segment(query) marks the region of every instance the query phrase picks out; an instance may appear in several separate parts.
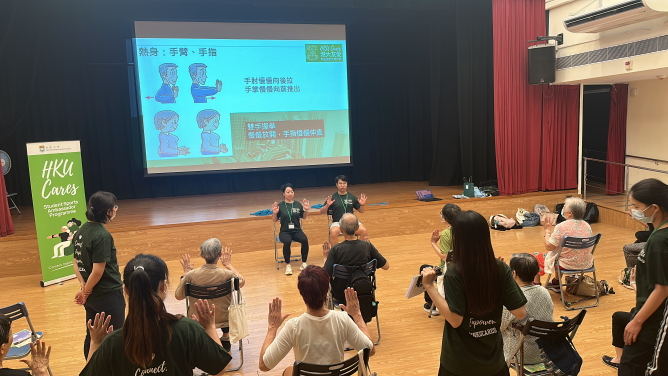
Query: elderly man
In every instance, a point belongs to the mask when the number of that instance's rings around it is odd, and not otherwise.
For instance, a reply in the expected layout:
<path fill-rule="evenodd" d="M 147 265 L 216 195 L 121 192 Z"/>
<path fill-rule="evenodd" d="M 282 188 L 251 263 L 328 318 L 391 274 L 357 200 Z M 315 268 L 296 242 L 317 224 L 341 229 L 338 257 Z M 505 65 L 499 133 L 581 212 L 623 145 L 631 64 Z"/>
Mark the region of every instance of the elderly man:
<path fill-rule="evenodd" d="M 345 297 L 344 292 L 347 286 L 347 280 L 337 279 L 333 278 L 333 266 L 337 264 L 348 266 L 363 265 L 374 259 L 377 259 L 377 267 L 388 271 L 390 266 L 387 261 L 370 242 L 366 241 L 357 240 L 355 233 L 359 228 L 359 223 L 357 217 L 353 214 L 348 213 L 343 215 L 339 222 L 341 231 L 345 241 L 330 248 L 330 244 L 326 240 L 323 246 L 323 254 L 325 258 L 324 268 L 330 276 L 330 283 L 332 287 L 332 295 L 335 301 L 340 302 L 345 302 Z"/>
<path fill-rule="evenodd" d="M 243 287 L 245 283 L 242 276 L 231 264 L 231 257 L 232 251 L 228 246 L 223 249 L 219 240 L 214 237 L 205 241 L 200 248 L 200 255 L 207 263 L 197 269 L 194 269 L 194 264 L 190 259 L 190 255 L 183 255 L 181 262 L 184 272 L 178 287 L 175 292 L 175 296 L 177 300 L 182 300 L 186 298 L 185 293 L 185 284 L 189 283 L 202 286 L 211 286 L 221 284 L 232 278 L 237 277 L 240 279 L 240 287 Z M 223 334 L 221 341 L 225 349 L 229 352 L 231 349 L 231 344 L 229 340 L 229 331 L 228 308 L 231 302 L 231 294 L 223 297 L 209 300 L 216 306 L 215 315 L 216 327 L 221 329 Z M 188 313 L 188 318 L 196 314 L 195 305 L 196 299 L 188 297 L 190 309 Z M 217 263 L 219 259 L 225 269 L 218 267 Z"/>

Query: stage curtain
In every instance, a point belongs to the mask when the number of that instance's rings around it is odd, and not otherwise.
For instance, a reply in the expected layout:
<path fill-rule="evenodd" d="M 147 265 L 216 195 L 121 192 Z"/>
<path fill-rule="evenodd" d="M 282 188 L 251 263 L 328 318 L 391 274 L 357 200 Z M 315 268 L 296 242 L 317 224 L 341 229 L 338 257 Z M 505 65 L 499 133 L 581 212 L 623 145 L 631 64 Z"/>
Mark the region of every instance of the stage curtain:
<path fill-rule="evenodd" d="M 621 163 L 625 163 L 626 132 L 627 118 L 628 94 L 628 84 L 615 84 L 611 90 L 611 100 L 607 150 L 607 161 Z M 624 166 L 610 165 L 606 165 L 606 194 L 611 195 L 619 194 L 625 192 L 624 181 L 625 177 Z"/>
<path fill-rule="evenodd" d="M 578 144 L 579 122 L 579 85 L 554 85 L 545 89 L 543 95 L 542 121 L 541 164 L 541 190 L 554 190 L 571 189 L 577 187 Z"/>
<path fill-rule="evenodd" d="M 528 42 L 546 34 L 545 17 L 545 0 L 493 0 L 494 76 L 494 117 L 497 173 L 500 193 L 504 195 L 520 194 L 539 190 L 541 135 L 541 86 L 531 86 L 528 81 Z"/>
<path fill-rule="evenodd" d="M 13 234 L 14 232 L 13 222 L 9 208 L 5 183 L 4 176 L 0 170 L 0 236 L 5 236 Z"/>

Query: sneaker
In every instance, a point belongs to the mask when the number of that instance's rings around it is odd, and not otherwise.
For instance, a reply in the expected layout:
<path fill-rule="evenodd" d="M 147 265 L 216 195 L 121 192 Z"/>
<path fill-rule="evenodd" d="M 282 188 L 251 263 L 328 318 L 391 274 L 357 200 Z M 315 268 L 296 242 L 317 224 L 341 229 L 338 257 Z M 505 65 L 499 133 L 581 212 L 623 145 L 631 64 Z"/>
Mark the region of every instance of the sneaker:
<path fill-rule="evenodd" d="M 614 369 L 618 369 L 618 363 L 613 363 L 612 361 L 613 357 L 605 355 L 602 358 L 603 363 L 608 366 Z"/>
<path fill-rule="evenodd" d="M 224 340 L 222 336 L 221 339 L 220 337 L 221 343 L 224 349 L 229 353 L 231 352 L 231 342 L 228 340 Z"/>
<path fill-rule="evenodd" d="M 300 267 L 300 270 L 303 270 L 309 265 L 305 262 L 303 262 Z"/>
<path fill-rule="evenodd" d="M 286 266 L 285 275 L 292 275 L 292 272 L 291 265 L 287 264 L 289 265 Z"/>

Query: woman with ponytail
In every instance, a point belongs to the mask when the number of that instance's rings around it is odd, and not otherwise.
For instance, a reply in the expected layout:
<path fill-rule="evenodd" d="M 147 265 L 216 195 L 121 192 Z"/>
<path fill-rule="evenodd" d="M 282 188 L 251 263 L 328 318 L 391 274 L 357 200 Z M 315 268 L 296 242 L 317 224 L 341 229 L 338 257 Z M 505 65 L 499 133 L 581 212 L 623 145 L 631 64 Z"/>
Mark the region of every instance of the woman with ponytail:
<path fill-rule="evenodd" d="M 128 314 L 122 329 L 114 331 L 109 318 L 104 312 L 96 316 L 93 322 L 88 323 L 92 338 L 88 363 L 79 376 L 116 375 L 139 375 L 158 374 L 166 376 L 190 375 L 196 367 L 211 375 L 222 375 L 231 357 L 222 347 L 216 332 L 215 321 L 215 306 L 199 300 L 196 304 L 197 316 L 193 315 L 193 320 L 176 316 L 167 312 L 164 304 L 169 277 L 168 268 L 164 261 L 157 256 L 140 254 L 126 264 L 123 274 L 124 290 L 128 300 Z"/>
<path fill-rule="evenodd" d="M 75 233 L 71 242 L 74 247 L 74 260 L 73 265 L 76 276 L 81 286 L 81 290 L 75 295 L 75 303 L 84 306 L 86 311 L 86 322 L 93 319 L 96 315 L 105 312 L 112 317 L 110 324 L 117 328 L 123 327 L 125 312 L 125 301 L 123 297 L 121 277 L 113 238 L 104 225 L 113 220 L 117 212 L 116 197 L 112 193 L 100 191 L 90 197 L 86 214 L 88 221 L 81 226 Z M 84 345 L 84 357 L 88 358 L 91 338 L 88 329 Z M 72 223 L 78 225 L 82 224 L 73 218 Z"/>

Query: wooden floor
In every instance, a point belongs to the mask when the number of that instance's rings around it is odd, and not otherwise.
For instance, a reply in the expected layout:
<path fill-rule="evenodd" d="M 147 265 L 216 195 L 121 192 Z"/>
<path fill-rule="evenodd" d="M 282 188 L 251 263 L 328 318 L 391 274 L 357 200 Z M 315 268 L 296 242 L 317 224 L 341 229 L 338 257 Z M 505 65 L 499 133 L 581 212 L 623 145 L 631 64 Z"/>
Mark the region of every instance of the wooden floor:
<path fill-rule="evenodd" d="M 435 228 L 443 228 L 438 213 L 444 202 L 378 207 L 359 216 L 368 228 L 373 243 L 392 265 L 389 271 L 378 271 L 378 297 L 382 339 L 371 362 L 372 369 L 383 375 L 435 375 L 438 369 L 444 320 L 441 316 L 429 319 L 422 309 L 423 300 L 418 297 L 408 300 L 404 296 L 410 280 L 422 264 L 438 262 L 429 244 L 429 233 Z M 244 343 L 245 363 L 239 374 L 258 375 L 258 356 L 266 331 L 267 306 L 273 297 L 282 297 L 285 311 L 296 317 L 306 310 L 296 287 L 297 274 L 289 277 L 276 270 L 270 222 L 267 218 L 209 224 L 205 223 L 139 230 L 113 231 L 122 265 L 137 252 L 154 253 L 166 259 L 171 272 L 171 293 L 175 289 L 182 271 L 176 257 L 181 253 L 189 252 L 200 266 L 198 245 L 209 236 L 216 236 L 234 249 L 233 263 L 246 277 L 247 283 L 244 289 L 250 333 Z M 45 339 L 53 348 L 51 365 L 55 375 L 77 375 L 84 365 L 82 346 L 85 333 L 84 310 L 71 302 L 79 286 L 74 280 L 45 288 L 39 288 L 39 265 L 34 257 L 24 256 L 24 260 L 38 265 L 26 266 L 4 260 L 10 252 L 5 247 L 15 241 L 1 241 L 0 246 L 2 277 L 0 281 L 0 307 L 21 301 L 26 303 L 36 328 L 45 332 Z M 600 306 L 589 310 L 584 322 L 575 339 L 575 344 L 584 360 L 581 376 L 617 374 L 601 362 L 601 355 L 613 353 L 610 330 L 612 312 L 630 309 L 634 302 L 634 292 L 621 287 L 616 278 L 625 264 L 621 246 L 633 240 L 633 230 L 605 224 L 594 224 L 593 230 L 604 234 L 596 253 L 596 263 L 599 279 L 606 279 L 618 294 L 602 297 Z M 488 200 L 467 200 L 458 202 L 462 208 L 476 210 L 486 215 L 502 213 L 511 216 L 520 206 L 530 210 L 538 202 L 552 207 L 571 192 L 552 193 Z M 491 233 L 496 255 L 508 258 L 512 253 L 541 251 L 543 238 L 542 227 Z M 320 245 L 326 236 L 325 216 L 314 216 L 305 224 L 305 232 L 310 237 L 311 251 L 309 264 L 323 265 Z M 185 313 L 185 304 L 169 297 L 165 303 L 171 313 Z M 277 375 L 294 360 L 291 353 L 275 370 L 263 374 Z M 555 317 L 576 314 L 564 310 L 554 293 Z M 118 220 L 113 225 L 120 224 L 129 202 L 121 202 Z M 372 204 L 385 196 L 367 191 Z M 238 360 L 237 350 L 233 349 L 233 367 Z M 29 238 L 30 234 L 17 231 L 16 235 Z M 378 336 L 374 325 L 370 325 L 372 336 Z M 17 362 L 7 362 L 6 367 L 18 366 Z M 400 200 L 387 196 L 391 204 Z"/>

